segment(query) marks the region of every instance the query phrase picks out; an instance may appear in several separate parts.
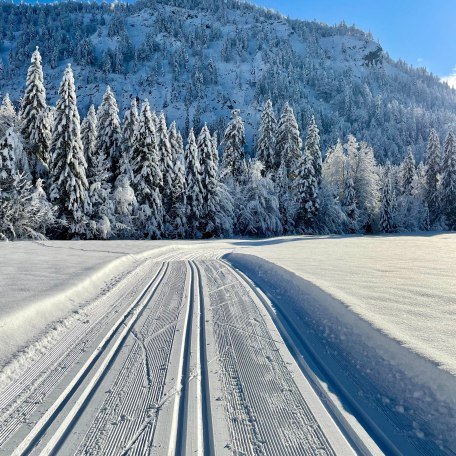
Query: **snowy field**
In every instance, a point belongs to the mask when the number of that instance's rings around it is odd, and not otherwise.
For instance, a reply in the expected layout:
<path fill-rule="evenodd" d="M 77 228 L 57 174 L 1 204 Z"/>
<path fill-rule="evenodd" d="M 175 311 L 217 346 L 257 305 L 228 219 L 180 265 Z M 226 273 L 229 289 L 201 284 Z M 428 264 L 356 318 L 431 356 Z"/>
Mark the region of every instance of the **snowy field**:
<path fill-rule="evenodd" d="M 153 242 L 120 241 L 100 242 L 96 241 L 66 242 L 49 241 L 44 243 L 21 242 L 0 244 L 0 287 L 2 294 L 0 305 L 0 321 L 38 302 L 53 302 L 53 296 L 59 296 L 59 317 L 99 292 L 100 285 L 114 278 L 128 267 L 134 265 L 141 253 L 157 250 L 154 254 L 179 246 L 215 247 L 258 256 L 287 269 L 308 280 L 344 303 L 353 311 L 379 329 L 421 355 L 437 363 L 444 369 L 456 376 L 456 344 L 454 340 L 456 321 L 456 234 L 359 237 L 302 237 L 280 238 L 265 241 Z M 58 313 L 49 313 L 50 322 Z"/>
<path fill-rule="evenodd" d="M 0 244 L 0 347 L 0 415 L 5 424 L 0 427 L 0 452 L 39 438 L 43 448 L 59 452 L 62 441 L 77 454 L 103 447 L 102 453 L 141 454 L 145 447 L 164 454 L 171 448 L 194 450 L 209 446 L 218 454 L 231 454 L 230 450 L 254 455 L 259 447 L 268 454 L 302 454 L 324 448 L 325 454 L 381 453 L 424 454 L 453 454 L 456 449 L 456 346 L 454 338 L 456 323 L 456 235 L 445 233 L 425 236 L 327 237 L 287 237 L 263 241 L 247 240 L 182 242 L 21 242 Z M 68 390 L 77 397 L 56 417 L 44 413 L 60 400 L 49 385 L 62 385 L 82 374 L 83 392 Z M 78 371 L 105 337 L 110 339 L 98 362 L 86 372 Z M 110 327 L 125 312 L 125 335 L 116 340 Z M 138 385 L 131 384 L 125 374 L 137 370 Z M 117 357 L 105 374 L 103 364 L 110 365 L 110 352 Z M 76 425 L 76 433 L 66 437 L 69 424 Z M 87 392 L 91 398 L 87 405 L 78 395 Z M 239 276 L 222 258 L 247 275 Z M 149 298 L 140 293 L 152 286 Z M 141 310 L 136 314 L 129 309 L 139 305 Z M 214 439 L 211 429 L 217 429 L 219 439 Z M 249 280 L 263 291 L 247 286 Z M 22 426 L 24 416 L 31 424 Z M 113 419 L 120 427 L 112 427 Z"/>
<path fill-rule="evenodd" d="M 245 247 L 241 242 L 235 251 L 258 256 L 283 267 L 308 280 L 344 303 L 353 311 L 379 329 L 417 353 L 437 363 L 444 369 L 456 376 L 456 344 L 455 340 L 456 314 L 456 234 L 357 237 L 294 237 L 248 243 Z"/>

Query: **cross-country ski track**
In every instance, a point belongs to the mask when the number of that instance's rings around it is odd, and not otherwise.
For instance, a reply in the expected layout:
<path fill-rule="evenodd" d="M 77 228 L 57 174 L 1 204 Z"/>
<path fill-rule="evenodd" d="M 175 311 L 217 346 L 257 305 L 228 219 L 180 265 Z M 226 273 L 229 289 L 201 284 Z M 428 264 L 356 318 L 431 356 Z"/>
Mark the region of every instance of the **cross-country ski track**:
<path fill-rule="evenodd" d="M 325 396 L 290 350 L 286 335 L 276 327 L 273 316 L 249 280 L 220 258 L 224 251 L 177 249 L 153 258 L 146 258 L 105 294 L 87 306 L 85 316 L 68 330 L 64 337 L 0 392 L 0 454 L 11 455 L 148 455 L 320 455 L 382 454 L 373 441 L 360 445 L 364 437 L 352 438 L 357 429 L 348 429 L 350 420 L 338 420 L 329 395 Z"/>

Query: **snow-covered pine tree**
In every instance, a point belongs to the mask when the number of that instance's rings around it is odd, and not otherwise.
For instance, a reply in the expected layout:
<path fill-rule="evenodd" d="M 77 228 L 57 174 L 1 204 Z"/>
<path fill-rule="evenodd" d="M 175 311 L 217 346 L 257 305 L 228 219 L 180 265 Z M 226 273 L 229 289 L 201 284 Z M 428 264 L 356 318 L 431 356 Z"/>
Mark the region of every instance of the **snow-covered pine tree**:
<path fill-rule="evenodd" d="M 245 144 L 245 134 L 244 123 L 239 114 L 239 110 L 232 110 L 232 119 L 227 126 L 222 143 L 224 148 L 223 157 L 223 177 L 228 179 L 232 178 L 237 183 L 242 182 L 245 177 L 247 170 L 245 154 L 244 148 Z"/>
<path fill-rule="evenodd" d="M 144 235 L 151 239 L 157 239 L 161 238 L 163 231 L 163 210 L 161 193 L 163 186 L 163 179 L 160 167 L 160 161 L 157 143 L 156 133 L 148 100 L 145 100 L 142 105 L 138 123 L 133 140 L 133 170 L 134 178 L 133 187 L 138 203 L 138 220 L 139 228 Z"/>
<path fill-rule="evenodd" d="M 300 134 L 299 129 L 293 110 L 286 102 L 278 123 L 275 145 L 276 150 L 275 154 L 276 160 L 276 166 L 279 167 L 283 163 L 287 171 L 288 178 L 292 181 L 297 177 L 297 171 L 301 160 L 302 150 L 302 140 Z"/>
<path fill-rule="evenodd" d="M 185 165 L 185 160 L 183 150 L 176 150 L 176 153 L 174 163 L 174 168 L 172 178 L 170 209 L 169 221 L 170 225 L 170 229 L 168 231 L 168 235 L 173 238 L 181 239 L 185 238 L 187 228 L 186 211 L 187 213 L 186 197 L 187 189 Z"/>
<path fill-rule="evenodd" d="M 443 213 L 445 216 L 448 228 L 452 230 L 456 230 L 456 144 L 454 135 L 452 131 L 450 131 L 447 136 L 444 146 L 444 153 L 442 167 L 441 198 Z"/>
<path fill-rule="evenodd" d="M 176 157 L 181 154 L 184 155 L 184 150 L 183 139 L 181 134 L 177 128 L 176 122 L 173 121 L 170 126 L 168 133 L 171 150 L 172 161 L 175 165 Z"/>
<path fill-rule="evenodd" d="M 295 229 L 296 201 L 294 197 L 294 189 L 288 176 L 287 168 L 283 160 L 276 174 L 275 182 L 279 204 L 279 209 L 281 217 L 281 223 L 284 234 L 289 234 L 294 233 Z"/>
<path fill-rule="evenodd" d="M 17 135 L 11 127 L 7 131 L 0 143 L 0 176 L 4 185 L 7 179 L 11 179 L 14 175 L 19 173 L 17 160 L 17 156 L 22 153 L 21 151 L 22 145 Z M 0 188 L 0 191 L 2 191 L 3 184 Z"/>
<path fill-rule="evenodd" d="M 219 172 L 219 160 L 218 145 L 219 147 L 218 140 L 218 136 L 217 131 L 214 131 L 214 133 L 212 137 L 212 145 L 213 157 L 213 161 L 217 168 L 218 174 Z"/>
<path fill-rule="evenodd" d="M 14 164 L 14 169 L 17 174 L 22 174 L 25 178 L 30 179 L 30 171 L 27 157 L 25 152 L 24 152 L 22 140 L 21 136 L 15 131 L 14 127 L 10 127 L 6 132 L 1 141 L 1 146 L 4 152 L 5 156 L 4 160 L 6 160 L 6 150 L 10 151 L 8 154 L 11 156 Z M 2 170 L 0 166 L 0 173 Z"/>
<path fill-rule="evenodd" d="M 83 147 L 84 155 L 89 167 L 90 164 L 89 161 L 91 157 L 95 157 L 97 144 L 97 121 L 95 107 L 91 105 L 87 114 L 81 124 L 81 139 Z"/>
<path fill-rule="evenodd" d="M 126 174 L 121 174 L 116 180 L 113 196 L 113 201 L 115 212 L 115 221 L 116 219 L 115 228 L 116 236 L 122 239 L 135 237 L 135 223 L 134 223 L 138 205 L 135 194 L 130 181 Z"/>
<path fill-rule="evenodd" d="M 203 207 L 203 191 L 201 171 L 200 160 L 198 154 L 198 150 L 193 129 L 191 129 L 189 135 L 187 145 L 185 149 L 185 163 L 187 188 L 186 199 L 187 209 L 186 213 L 187 219 L 187 236 L 191 238 L 201 238 L 200 225 L 204 214 Z"/>
<path fill-rule="evenodd" d="M 121 129 L 121 142 L 119 164 L 119 176 L 126 176 L 129 181 L 131 182 L 133 178 L 132 163 L 132 158 L 133 140 L 138 121 L 138 111 L 136 98 L 133 98 L 129 109 L 126 110 L 123 117 Z"/>
<path fill-rule="evenodd" d="M 440 194 L 439 183 L 441 167 L 441 158 L 440 141 L 437 133 L 435 129 L 432 129 L 430 133 L 427 146 L 426 165 L 426 185 L 427 189 L 426 200 L 428 208 L 431 227 L 439 223 L 440 213 Z"/>
<path fill-rule="evenodd" d="M 353 135 L 349 135 L 348 140 L 344 147 L 347 149 L 346 173 L 352 177 L 356 198 L 356 203 L 358 211 L 358 226 L 369 232 L 373 231 L 373 226 L 378 213 L 380 196 L 379 187 L 379 177 L 377 171 L 377 165 L 372 148 L 364 142 L 359 143 Z"/>
<path fill-rule="evenodd" d="M 214 231 L 216 226 L 215 222 L 219 208 L 217 199 L 218 175 L 218 169 L 217 164 L 214 160 L 215 156 L 213 139 L 210 134 L 208 127 L 205 124 L 201 131 L 197 141 L 198 153 L 200 161 L 203 193 L 203 213 L 201 231 L 204 237 L 212 237 L 217 234 Z"/>
<path fill-rule="evenodd" d="M 212 162 L 217 184 L 215 192 L 212 196 L 212 201 L 208 203 L 208 207 L 212 207 L 211 212 L 215 215 L 212 219 L 212 226 L 208 225 L 206 231 L 211 232 L 217 237 L 226 236 L 231 236 L 233 231 L 234 215 L 234 203 L 233 198 L 229 191 L 228 187 L 220 180 L 218 144 L 218 136 L 216 130 L 212 137 Z"/>
<path fill-rule="evenodd" d="M 305 145 L 305 149 L 312 158 L 312 163 L 313 165 L 315 178 L 316 178 L 318 187 L 320 186 L 322 177 L 322 158 L 320 144 L 320 135 L 318 127 L 315 120 L 315 116 L 312 116 L 308 126 L 308 128 Z"/>
<path fill-rule="evenodd" d="M 96 149 L 96 123 L 95 110 L 91 108 L 88 114 L 85 134 L 87 143 L 86 150 L 87 154 L 86 158 L 87 164 L 86 174 L 89 187 L 88 191 L 91 205 L 91 222 L 88 231 L 88 237 L 96 239 L 108 239 L 113 235 L 113 231 L 115 219 L 114 212 L 114 207 L 111 193 L 112 187 L 111 162 L 107 155 L 101 150 Z M 90 139 L 88 132 L 89 128 L 91 130 Z"/>
<path fill-rule="evenodd" d="M 37 190 L 34 189 L 29 179 L 25 177 L 22 173 L 6 171 L 2 145 L 0 148 L 0 188 L 0 240 L 11 240 L 28 238 L 31 239 L 44 239 L 48 231 L 59 224 L 55 216 L 55 208 L 52 207 L 43 195 L 44 192 L 41 187 L 42 183 L 41 179 L 36 180 Z"/>
<path fill-rule="evenodd" d="M 88 195 L 88 184 L 86 176 L 86 162 L 84 158 L 80 132 L 80 119 L 77 107 L 77 102 L 73 74 L 70 64 L 65 71 L 59 90 L 59 100 L 57 101 L 51 147 L 50 178 L 51 176 L 50 198 L 58 207 L 60 217 L 65 221 L 67 233 L 70 237 L 79 236 L 85 236 L 88 222 L 87 216 L 90 212 L 90 203 Z"/>
<path fill-rule="evenodd" d="M 6 94 L 4 98 L 0 107 L 0 138 L 3 138 L 7 130 L 12 127 L 16 129 L 19 125 L 19 119 L 17 115 L 16 111 L 10 99 L 9 94 Z"/>
<path fill-rule="evenodd" d="M 383 233 L 391 233 L 396 231 L 395 216 L 396 207 L 395 194 L 392 184 L 391 173 L 391 166 L 388 161 L 384 168 L 382 183 L 381 199 L 380 218 L 380 227 Z"/>
<path fill-rule="evenodd" d="M 163 183 L 162 197 L 164 213 L 165 213 L 166 225 L 169 225 L 168 215 L 170 214 L 172 189 L 173 177 L 174 170 L 173 155 L 168 133 L 168 129 L 166 121 L 165 114 L 161 113 L 158 120 L 157 139 L 157 144 L 160 161 Z"/>
<path fill-rule="evenodd" d="M 153 111 L 151 113 L 151 117 L 156 133 L 159 127 L 159 118 L 156 113 L 157 112 Z"/>
<path fill-rule="evenodd" d="M 264 174 L 269 174 L 273 175 L 277 172 L 280 161 L 277 162 L 275 155 L 275 138 L 277 126 L 277 122 L 275 116 L 273 106 L 271 100 L 267 100 L 263 108 L 261 116 L 256 147 L 256 158 L 262 162 L 264 166 L 263 171 Z"/>
<path fill-rule="evenodd" d="M 401 166 L 401 190 L 403 195 L 412 195 L 413 188 L 413 184 L 415 177 L 416 173 L 416 169 L 415 160 L 411 147 L 408 147 L 407 154 Z"/>
<path fill-rule="evenodd" d="M 342 203 L 342 208 L 347 218 L 347 228 L 349 232 L 353 233 L 358 231 L 358 211 L 356 201 L 356 196 L 353 179 L 351 173 L 347 173 L 346 177 L 344 181 L 344 189 Z"/>
<path fill-rule="evenodd" d="M 344 197 L 345 179 L 345 171 L 347 158 L 344 152 L 343 145 L 339 139 L 336 144 L 328 149 L 322 168 L 322 180 L 328 185 L 332 187 L 339 197 L 340 201 L 342 201 Z"/>
<path fill-rule="evenodd" d="M 311 233 L 315 231 L 317 214 L 319 206 L 318 195 L 318 186 L 313 167 L 313 158 L 307 150 L 302 155 L 298 165 L 296 178 L 293 183 L 294 185 L 297 209 L 296 216 L 296 228 L 299 233 Z"/>
<path fill-rule="evenodd" d="M 51 136 L 51 127 L 49 114 L 46 102 L 46 93 L 43 81 L 42 61 L 38 48 L 32 53 L 31 63 L 27 75 L 25 92 L 22 101 L 20 117 L 22 125 L 21 132 L 24 139 L 31 172 L 34 182 L 39 177 L 46 177 L 48 171 L 49 151 Z"/>
<path fill-rule="evenodd" d="M 119 111 L 114 93 L 108 85 L 97 113 L 98 127 L 97 146 L 97 150 L 111 160 L 111 167 L 112 179 L 115 180 L 120 174 L 119 166 L 120 144 L 120 130 Z"/>
<path fill-rule="evenodd" d="M 281 234 L 282 230 L 279 202 L 275 191 L 273 182 L 268 175 L 263 176 L 263 163 L 255 159 L 249 167 L 249 175 L 246 184 L 243 188 L 243 198 L 244 202 L 242 210 L 238 216 L 238 230 L 245 235 L 252 236 L 266 237 Z"/>

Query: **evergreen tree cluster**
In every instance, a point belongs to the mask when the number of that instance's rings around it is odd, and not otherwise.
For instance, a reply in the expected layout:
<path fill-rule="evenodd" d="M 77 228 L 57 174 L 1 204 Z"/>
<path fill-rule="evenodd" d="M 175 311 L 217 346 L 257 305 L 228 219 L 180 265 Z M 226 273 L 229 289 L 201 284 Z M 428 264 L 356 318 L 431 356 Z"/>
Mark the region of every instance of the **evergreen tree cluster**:
<path fill-rule="evenodd" d="M 316 119 L 311 117 L 303 138 L 293 108 L 286 102 L 278 118 L 271 100 L 267 100 L 262 110 L 256 144 L 256 155 L 251 159 L 245 152 L 245 126 L 239 110 L 235 109 L 219 145 L 217 135 L 204 124 L 197 135 L 191 127 L 185 142 L 175 122 L 168 124 L 165 114 L 153 112 L 148 100 L 133 99 L 121 119 L 114 91 L 108 86 L 99 107 L 91 106 L 81 123 L 72 68 L 67 66 L 60 84 L 59 98 L 54 108 L 47 105 L 40 52 L 37 47 L 33 53 L 19 113 L 6 95 L 0 108 L 0 190 L 1 208 L 0 237 L 6 239 L 50 237 L 88 239 L 187 239 L 236 236 L 265 237 L 286 234 L 397 232 L 436 229 L 456 229 L 456 142 L 452 131 L 447 136 L 442 149 L 437 132 L 432 129 L 428 140 L 426 158 L 417 165 L 411 147 L 401 164 L 377 164 L 372 146 L 350 135 L 345 143 L 337 141 L 322 160 L 321 134 Z"/>

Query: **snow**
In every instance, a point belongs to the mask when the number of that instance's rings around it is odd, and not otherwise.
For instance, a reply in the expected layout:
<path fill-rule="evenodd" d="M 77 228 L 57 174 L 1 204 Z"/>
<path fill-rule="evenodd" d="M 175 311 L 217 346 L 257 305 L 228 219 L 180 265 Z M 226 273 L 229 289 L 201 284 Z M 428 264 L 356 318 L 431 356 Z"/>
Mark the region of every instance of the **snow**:
<path fill-rule="evenodd" d="M 170 254 L 179 259 L 196 259 L 207 279 L 204 290 L 206 305 L 213 300 L 206 314 L 210 344 L 207 359 L 213 360 L 217 350 L 225 353 L 224 331 L 213 323 L 229 317 L 232 329 L 241 328 L 246 339 L 240 337 L 234 348 L 242 359 L 252 358 L 252 362 L 235 366 L 242 379 L 247 365 L 258 374 L 266 365 L 248 342 L 254 324 L 256 337 L 262 326 L 229 269 L 224 271 L 213 258 L 228 253 L 227 259 L 242 270 L 271 297 L 277 313 L 269 312 L 272 319 L 267 325 L 275 340 L 286 339 L 278 322 L 288 331 L 287 316 L 337 381 L 315 371 L 304 344 L 290 331 L 294 356 L 283 354 L 302 393 L 302 382 L 298 377 L 303 361 L 312 374 L 309 381 L 340 413 L 337 422 L 353 423 L 358 419 L 362 426 L 379 427 L 404 455 L 426 450 L 430 454 L 444 453 L 456 444 L 452 430 L 456 424 L 456 389 L 454 331 L 456 320 L 456 301 L 453 295 L 455 279 L 455 233 L 434 233 L 429 235 L 283 237 L 265 240 L 159 241 L 126 241 L 20 242 L 0 244 L 0 286 L 3 298 L 0 304 L 0 362 L 4 369 L 0 378 L 3 384 L 13 381 L 40 357 L 55 357 L 56 346 L 64 351 L 73 346 L 71 341 L 84 327 L 85 318 L 92 325 L 110 308 L 109 319 L 115 321 L 130 303 L 126 298 L 144 287 L 159 263 L 148 264 L 144 260 Z M 154 307 L 149 308 L 137 329 L 143 324 L 177 322 L 176 312 L 188 298 L 179 298 L 174 290 L 191 287 L 180 272 L 168 275 L 153 307 L 166 301 L 169 318 L 157 320 Z M 226 407 L 231 396 L 218 360 L 208 371 L 208 380 L 215 394 L 212 408 L 214 423 L 222 423 L 220 413 L 238 413 Z M 173 392 L 158 420 L 157 439 L 167 444 L 170 425 L 177 418 Z M 277 420 L 262 407 L 240 410 L 255 415 L 259 430 Z M 174 391 L 179 362 L 170 361 L 165 391 Z M 184 321 L 180 321 L 173 359 L 183 350 Z M 243 424 L 235 420 L 223 434 L 237 435 L 235 428 Z M 88 427 L 93 417 L 81 420 L 81 429 L 96 437 Z M 249 395 L 261 402 L 263 397 L 249 385 Z M 188 394 L 197 396 L 199 389 L 190 383 Z M 21 348 L 25 350 L 11 362 L 11 355 Z M 116 367 L 107 377 L 109 384 L 118 371 Z M 295 439 L 284 424 L 283 430 L 289 439 Z M 141 345 L 135 345 L 134 356 L 139 357 Z M 102 394 L 96 397 L 94 406 L 105 399 Z M 272 397 L 283 405 L 278 391 Z M 223 313 L 220 305 L 232 300 Z M 125 390 L 139 399 L 137 390 Z M 349 392 L 350 403 L 339 390 Z M 182 268 L 172 261 L 171 270 Z M 162 364 L 151 361 L 152 370 Z M 104 383 L 100 391 L 112 391 Z M 268 437 L 263 445 L 275 445 Z M 121 349 L 129 353 L 131 343 Z M 257 303 L 263 318 L 266 311 Z M 356 406 L 364 413 L 361 421 Z M 300 367 L 291 367 L 294 358 Z M 266 383 L 260 390 L 274 387 Z M 87 409 L 90 416 L 97 407 Z M 284 371 L 284 382 L 289 374 Z"/>
<path fill-rule="evenodd" d="M 456 234 L 450 233 L 425 235 L 280 237 L 268 240 L 248 241 L 241 240 L 196 242 L 154 241 L 129 241 L 17 242 L 0 244 L 0 287 L 3 296 L 0 302 L 0 342 L 7 342 L 4 336 L 6 319 L 12 322 L 12 315 L 38 308 L 46 302 L 46 308 L 54 308 L 45 317 L 41 308 L 39 320 L 44 324 L 75 308 L 74 294 L 82 302 L 92 297 L 100 285 L 135 261 L 141 252 L 179 245 L 228 248 L 258 256 L 283 267 L 310 281 L 337 299 L 376 328 L 415 352 L 438 364 L 443 369 L 456 376 L 456 345 L 454 341 L 454 329 L 456 325 L 456 297 L 454 293 L 456 281 Z M 59 302 L 58 306 L 50 305 L 51 299 Z M 18 285 L 19 270 L 22 281 Z M 92 277 L 96 271 L 98 278 Z M 123 259 L 112 265 L 113 261 Z"/>
<path fill-rule="evenodd" d="M 288 237 L 265 241 L 241 242 L 237 243 L 240 252 L 256 255 L 283 267 L 308 280 L 348 306 L 353 311 L 378 329 L 415 352 L 435 362 L 444 369 L 456 376 L 456 345 L 454 339 L 456 321 L 456 233 L 422 235 L 350 236 Z"/>
<path fill-rule="evenodd" d="M 276 317 L 287 329 L 302 356 L 315 372 L 320 389 L 335 392 L 341 404 L 342 416 L 353 413 L 370 434 L 380 439 L 382 450 L 390 454 L 415 454 L 424 451 L 428 454 L 450 454 L 456 446 L 456 377 L 454 373 L 454 330 L 456 317 L 454 295 L 454 234 L 442 234 L 431 237 L 406 236 L 369 238 L 279 238 L 272 241 L 246 242 L 247 247 L 227 256 L 228 260 L 252 279 L 271 299 Z"/>
<path fill-rule="evenodd" d="M 71 243 L 61 242 L 24 242 L 4 243 L 0 244 L 0 288 L 2 295 L 0 302 L 0 365 L 4 364 L 15 351 L 27 345 L 41 334 L 44 328 L 55 322 L 62 320 L 88 303 L 126 271 L 135 266 L 142 256 L 150 254 L 158 255 L 158 249 L 163 248 L 164 243 L 135 242 L 129 241 L 103 243 L 95 241 L 76 241 Z"/>

